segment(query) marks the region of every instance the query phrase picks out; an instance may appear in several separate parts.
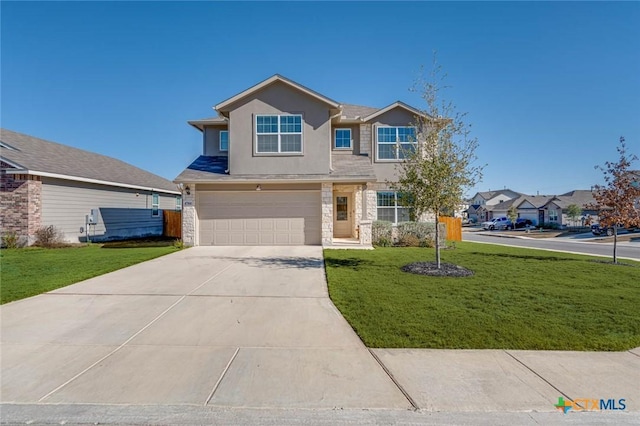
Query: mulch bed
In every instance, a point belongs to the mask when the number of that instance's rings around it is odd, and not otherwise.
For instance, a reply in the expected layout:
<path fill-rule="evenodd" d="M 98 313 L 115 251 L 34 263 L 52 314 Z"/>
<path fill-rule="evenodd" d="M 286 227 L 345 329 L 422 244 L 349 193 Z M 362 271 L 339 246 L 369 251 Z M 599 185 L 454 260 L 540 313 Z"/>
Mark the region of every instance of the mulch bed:
<path fill-rule="evenodd" d="M 433 276 L 462 277 L 472 276 L 474 272 L 458 265 L 446 263 L 441 263 L 441 268 L 438 270 L 436 262 L 416 262 L 404 266 L 400 269 L 405 272 L 422 275 Z"/>

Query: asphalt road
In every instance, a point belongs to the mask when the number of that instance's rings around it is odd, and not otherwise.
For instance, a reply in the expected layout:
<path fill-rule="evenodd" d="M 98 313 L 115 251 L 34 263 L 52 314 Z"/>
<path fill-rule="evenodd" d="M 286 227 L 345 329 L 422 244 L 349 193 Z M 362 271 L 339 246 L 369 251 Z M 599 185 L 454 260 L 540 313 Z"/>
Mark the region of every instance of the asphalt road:
<path fill-rule="evenodd" d="M 564 238 L 535 239 L 531 238 L 517 238 L 502 236 L 498 233 L 488 232 L 463 232 L 463 240 L 466 241 L 497 244 L 512 246 L 569 252 L 601 256 L 612 257 L 613 253 L 613 243 L 606 243 L 588 242 Z M 618 257 L 622 259 L 628 259 L 640 261 L 640 243 L 636 242 L 619 242 L 617 249 Z"/>

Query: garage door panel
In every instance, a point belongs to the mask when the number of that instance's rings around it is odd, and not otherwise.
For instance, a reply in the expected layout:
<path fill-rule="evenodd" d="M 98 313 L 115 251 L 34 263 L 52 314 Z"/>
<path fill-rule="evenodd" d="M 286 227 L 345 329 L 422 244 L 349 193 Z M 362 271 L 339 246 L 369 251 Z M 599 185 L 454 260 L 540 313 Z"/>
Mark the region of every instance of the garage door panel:
<path fill-rule="evenodd" d="M 200 245 L 280 245 L 321 244 L 321 217 L 320 192 L 316 191 L 290 192 L 198 192 L 198 215 L 200 222 Z"/>

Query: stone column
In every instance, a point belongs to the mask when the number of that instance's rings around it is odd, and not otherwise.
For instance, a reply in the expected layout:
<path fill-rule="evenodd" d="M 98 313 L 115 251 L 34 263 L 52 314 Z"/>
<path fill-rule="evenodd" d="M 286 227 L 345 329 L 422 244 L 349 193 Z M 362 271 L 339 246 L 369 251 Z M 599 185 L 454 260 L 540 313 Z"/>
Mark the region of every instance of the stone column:
<path fill-rule="evenodd" d="M 185 246 L 194 246 L 198 244 L 197 237 L 196 223 L 197 221 L 196 202 L 195 198 L 196 194 L 196 188 L 195 184 L 188 184 L 184 186 L 190 188 L 190 194 L 187 194 L 186 189 L 182 195 L 183 199 L 182 220 L 182 241 Z"/>
<path fill-rule="evenodd" d="M 365 204 L 366 215 L 364 218 L 367 220 L 372 221 L 376 220 L 377 212 L 376 214 L 377 204 L 377 193 L 375 189 L 375 183 L 368 183 L 365 192 Z"/>
<path fill-rule="evenodd" d="M 333 183 L 322 183 L 321 194 L 322 224 L 321 222 L 322 230 L 322 246 L 331 246 L 333 241 Z"/>
<path fill-rule="evenodd" d="M 360 228 L 359 241 L 361 245 L 366 246 L 371 246 L 372 242 L 372 221 L 368 220 L 361 220 L 360 223 Z"/>

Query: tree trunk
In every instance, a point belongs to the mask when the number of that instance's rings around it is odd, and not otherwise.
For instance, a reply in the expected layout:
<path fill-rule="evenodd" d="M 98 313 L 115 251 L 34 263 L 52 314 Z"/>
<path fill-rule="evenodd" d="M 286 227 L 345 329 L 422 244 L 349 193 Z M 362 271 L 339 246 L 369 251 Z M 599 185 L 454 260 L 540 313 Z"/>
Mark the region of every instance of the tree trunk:
<path fill-rule="evenodd" d="M 437 211 L 436 210 L 435 217 L 435 242 L 436 262 L 437 268 L 440 269 L 441 267 L 440 251 L 439 236 L 439 215 Z"/>
<path fill-rule="evenodd" d="M 613 260 L 614 264 L 618 263 L 617 260 L 617 230 L 618 226 L 616 225 L 615 224 L 613 228 L 614 230 L 614 236 L 613 255 Z"/>

